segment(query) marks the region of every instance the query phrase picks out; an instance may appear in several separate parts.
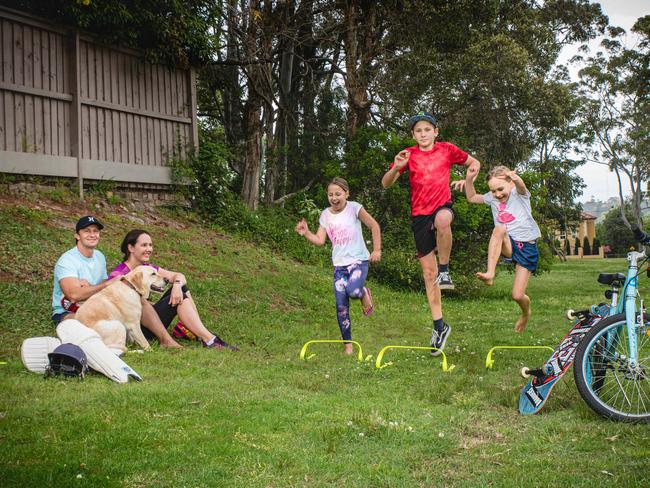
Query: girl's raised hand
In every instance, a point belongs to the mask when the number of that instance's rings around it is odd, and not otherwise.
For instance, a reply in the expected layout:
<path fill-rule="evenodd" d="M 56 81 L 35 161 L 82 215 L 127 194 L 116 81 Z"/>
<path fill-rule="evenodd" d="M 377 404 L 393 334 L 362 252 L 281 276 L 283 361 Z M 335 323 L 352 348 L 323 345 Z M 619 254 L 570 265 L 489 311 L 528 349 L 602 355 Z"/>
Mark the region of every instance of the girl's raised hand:
<path fill-rule="evenodd" d="M 295 229 L 295 230 L 299 235 L 304 236 L 308 230 L 308 225 L 305 219 L 303 218 L 296 224 Z"/>
<path fill-rule="evenodd" d="M 506 174 L 513 182 L 520 178 L 517 173 L 517 172 L 513 170 L 506 173 Z"/>
<path fill-rule="evenodd" d="M 377 250 L 373 250 L 369 257 L 370 262 L 379 262 L 381 259 L 381 251 Z"/>

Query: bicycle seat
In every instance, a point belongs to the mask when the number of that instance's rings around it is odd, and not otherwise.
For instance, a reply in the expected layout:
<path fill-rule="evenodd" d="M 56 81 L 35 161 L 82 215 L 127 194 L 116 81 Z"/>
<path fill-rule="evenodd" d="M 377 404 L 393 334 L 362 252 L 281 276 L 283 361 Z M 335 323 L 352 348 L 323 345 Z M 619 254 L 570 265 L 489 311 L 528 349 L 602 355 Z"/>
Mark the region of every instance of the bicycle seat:
<path fill-rule="evenodd" d="M 598 282 L 605 285 L 609 285 L 616 284 L 621 285 L 625 282 L 626 276 L 620 273 L 600 273 L 598 277 Z"/>

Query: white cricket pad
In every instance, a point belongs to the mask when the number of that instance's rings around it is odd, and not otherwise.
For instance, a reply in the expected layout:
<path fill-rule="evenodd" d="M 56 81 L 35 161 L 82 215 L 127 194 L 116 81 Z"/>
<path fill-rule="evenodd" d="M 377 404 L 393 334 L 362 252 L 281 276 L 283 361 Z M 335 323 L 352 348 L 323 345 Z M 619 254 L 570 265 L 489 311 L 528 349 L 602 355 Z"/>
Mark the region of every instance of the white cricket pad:
<path fill-rule="evenodd" d="M 130 376 L 140 382 L 142 378 L 138 374 L 116 355 L 103 343 L 100 336 L 93 330 L 87 327 L 75 319 L 69 319 L 61 322 L 57 328 L 57 334 L 64 343 L 71 343 L 79 346 L 85 353 L 88 359 L 88 363 L 91 368 L 105 375 L 111 379 L 119 383 L 127 383 Z"/>
<path fill-rule="evenodd" d="M 29 371 L 36 373 L 44 374 L 49 364 L 48 354 L 52 352 L 55 348 L 62 343 L 59 339 L 52 337 L 33 337 L 23 341 L 21 348 L 21 358 L 24 365 Z"/>

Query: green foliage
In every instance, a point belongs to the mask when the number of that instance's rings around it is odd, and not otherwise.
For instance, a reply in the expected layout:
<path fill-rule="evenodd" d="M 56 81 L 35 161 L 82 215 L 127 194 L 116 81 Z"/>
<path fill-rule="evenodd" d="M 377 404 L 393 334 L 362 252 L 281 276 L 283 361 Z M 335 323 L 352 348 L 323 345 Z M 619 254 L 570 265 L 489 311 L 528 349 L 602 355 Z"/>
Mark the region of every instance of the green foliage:
<path fill-rule="evenodd" d="M 598 255 L 599 253 L 599 249 L 601 245 L 599 240 L 598 237 L 595 237 L 593 243 L 592 254 L 594 255 Z"/>
<path fill-rule="evenodd" d="M 612 253 L 621 255 L 626 253 L 632 248 L 636 247 L 636 242 L 631 231 L 626 226 L 621 217 L 621 210 L 619 206 L 609 211 L 605 216 L 603 220 L 597 227 L 597 234 L 601 243 L 610 247 Z M 625 210 L 628 219 L 632 222 L 632 211 L 627 203 Z"/>
<path fill-rule="evenodd" d="M 324 261 L 327 254 L 324 250 L 308 245 L 303 238 L 293 231 L 298 218 L 306 218 L 312 226 L 317 225 L 320 210 L 306 194 L 295 195 L 287 204 L 285 208 L 262 208 L 255 212 L 250 211 L 232 190 L 236 175 L 227 165 L 231 154 L 227 147 L 213 130 L 203 127 L 201 132 L 202 140 L 198 154 L 192 154 L 185 160 L 176 159 L 172 161 L 174 178 L 178 183 L 177 188 L 203 215 L 221 228 L 257 243 L 266 245 L 272 249 L 304 262 L 312 260 Z"/>
<path fill-rule="evenodd" d="M 89 194 L 98 196 L 105 197 L 115 192 L 117 186 L 116 182 L 112 179 L 107 179 L 105 180 L 96 180 L 89 184 L 87 190 Z"/>
<path fill-rule="evenodd" d="M 571 255 L 571 251 L 570 244 L 568 239 L 565 239 L 564 246 L 565 255 L 567 256 Z"/>
<path fill-rule="evenodd" d="M 7 0 L 7 4 L 14 9 L 28 12 L 91 32 L 100 37 L 108 46 L 113 44 L 144 49 L 150 61 L 159 62 L 186 67 L 192 64 L 199 64 L 207 62 L 216 48 L 210 32 L 220 12 L 220 3 L 207 0 L 158 0 L 154 2 L 136 2 L 125 0 L 108 0 L 88 1 L 54 0 L 37 2 L 26 0 Z"/>
<path fill-rule="evenodd" d="M 585 256 L 590 255 L 592 254 L 591 250 L 591 246 L 589 242 L 589 240 L 587 236 L 584 236 L 583 241 L 582 248 L 583 246 L 583 253 Z"/>
<path fill-rule="evenodd" d="M 579 254 L 579 250 L 581 246 L 580 247 L 580 242 L 578 238 L 576 237 L 574 245 L 574 254 L 577 255 Z"/>

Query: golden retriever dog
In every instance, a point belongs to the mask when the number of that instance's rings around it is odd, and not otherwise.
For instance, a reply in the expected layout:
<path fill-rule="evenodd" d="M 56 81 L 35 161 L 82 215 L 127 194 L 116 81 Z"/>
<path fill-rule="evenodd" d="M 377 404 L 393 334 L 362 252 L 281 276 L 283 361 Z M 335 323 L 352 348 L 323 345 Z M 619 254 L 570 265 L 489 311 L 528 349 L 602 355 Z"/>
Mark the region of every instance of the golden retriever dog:
<path fill-rule="evenodd" d="M 88 327 L 96 331 L 101 337 L 103 342 L 110 348 L 125 351 L 127 336 L 144 349 L 149 349 L 149 344 L 141 330 L 142 299 L 148 299 L 151 290 L 161 291 L 166 284 L 165 280 L 159 276 L 156 269 L 151 266 L 141 265 L 119 278 L 114 278 L 115 282 L 91 297 L 82 304 L 75 314 L 75 318 Z"/>

